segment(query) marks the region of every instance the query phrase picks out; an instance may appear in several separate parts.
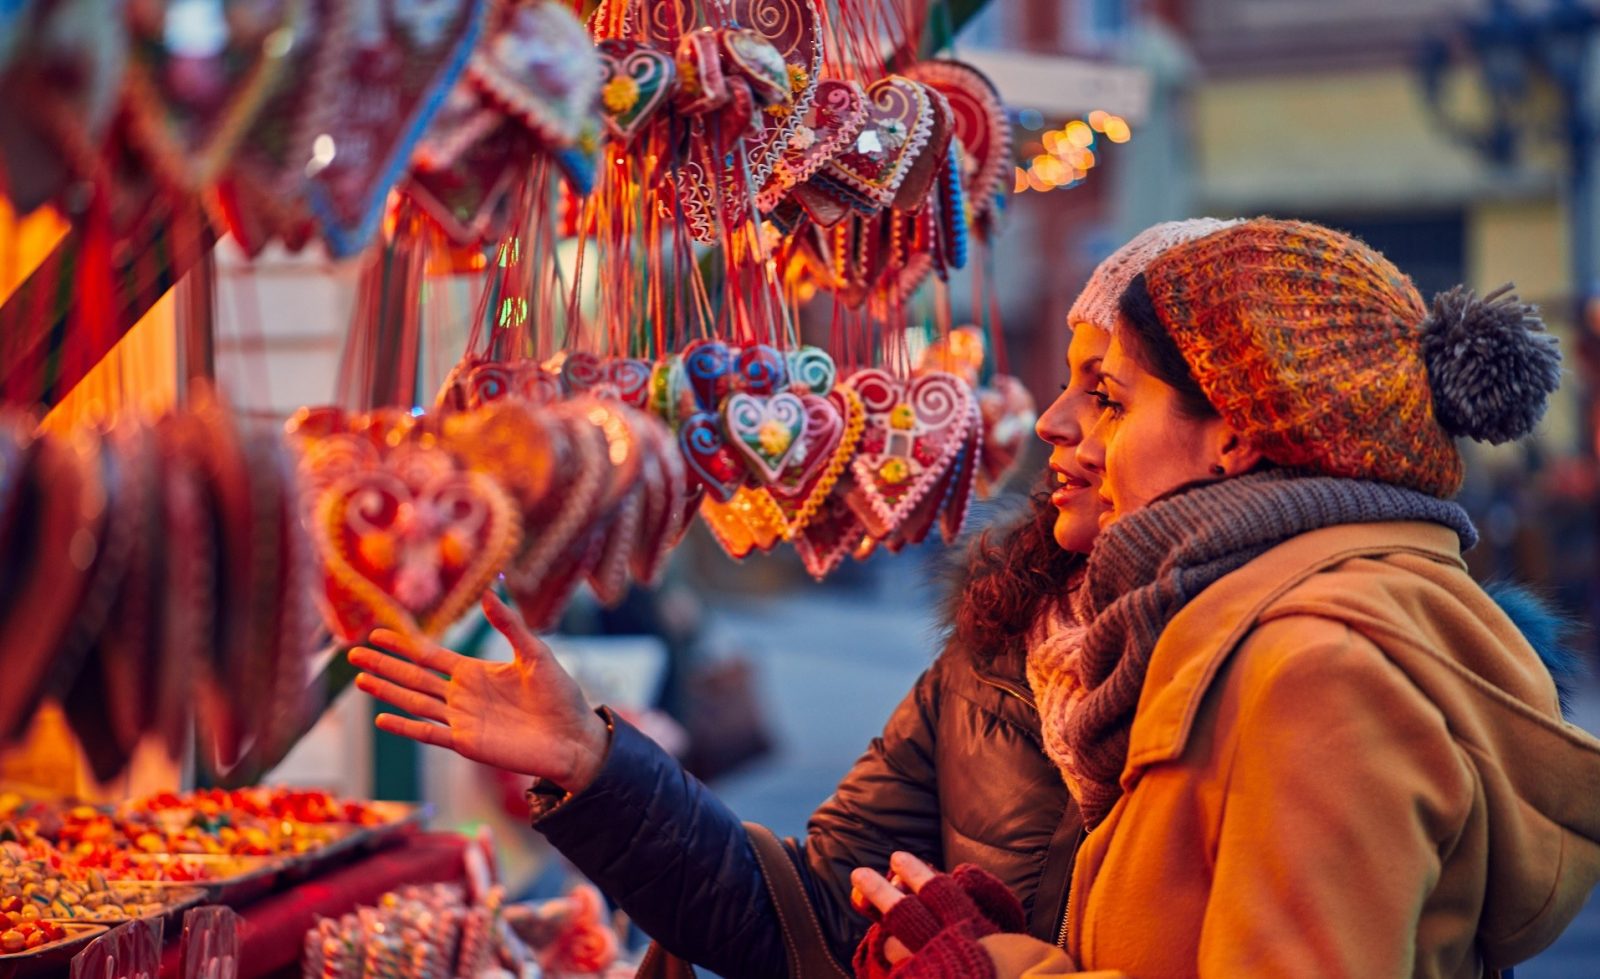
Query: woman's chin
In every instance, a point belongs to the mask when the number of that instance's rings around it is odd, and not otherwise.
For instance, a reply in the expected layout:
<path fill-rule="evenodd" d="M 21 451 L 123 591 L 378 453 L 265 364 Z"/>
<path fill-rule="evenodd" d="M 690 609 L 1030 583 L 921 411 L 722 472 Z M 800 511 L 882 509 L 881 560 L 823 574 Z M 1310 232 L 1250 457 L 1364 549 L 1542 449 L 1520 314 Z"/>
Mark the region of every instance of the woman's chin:
<path fill-rule="evenodd" d="M 1060 548 L 1066 551 L 1076 553 L 1088 553 L 1091 549 L 1098 529 L 1092 517 L 1087 518 L 1073 513 L 1060 512 L 1053 528 L 1053 537 Z"/>

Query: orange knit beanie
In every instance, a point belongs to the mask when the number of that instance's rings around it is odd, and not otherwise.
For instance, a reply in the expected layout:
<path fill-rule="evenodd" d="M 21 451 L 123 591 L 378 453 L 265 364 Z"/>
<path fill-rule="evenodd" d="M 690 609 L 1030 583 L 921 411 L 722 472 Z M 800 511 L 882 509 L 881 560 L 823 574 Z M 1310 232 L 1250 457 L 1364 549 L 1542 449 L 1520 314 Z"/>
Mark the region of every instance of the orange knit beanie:
<path fill-rule="evenodd" d="M 1532 308 L 1499 291 L 1481 300 L 1461 287 L 1438 296 L 1430 313 L 1413 283 L 1384 256 L 1350 236 L 1310 223 L 1262 218 L 1244 222 L 1166 251 L 1147 267 L 1144 280 L 1155 307 L 1209 401 L 1229 425 L 1256 444 L 1270 462 L 1331 475 L 1384 481 L 1447 498 L 1459 489 L 1463 472 L 1453 435 L 1500 443 L 1530 433 L 1559 382 L 1559 351 Z"/>

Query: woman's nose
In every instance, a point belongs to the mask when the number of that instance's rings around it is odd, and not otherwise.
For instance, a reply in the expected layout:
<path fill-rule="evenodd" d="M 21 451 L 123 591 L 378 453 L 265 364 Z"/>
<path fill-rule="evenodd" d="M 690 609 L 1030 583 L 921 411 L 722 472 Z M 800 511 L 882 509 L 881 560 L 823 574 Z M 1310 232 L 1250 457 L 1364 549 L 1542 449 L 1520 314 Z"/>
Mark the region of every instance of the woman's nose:
<path fill-rule="evenodd" d="M 1050 444 L 1070 447 L 1078 444 L 1083 439 L 1083 430 L 1067 404 L 1069 397 L 1067 392 L 1063 391 L 1061 395 L 1051 403 L 1036 421 L 1035 428 L 1038 437 Z"/>

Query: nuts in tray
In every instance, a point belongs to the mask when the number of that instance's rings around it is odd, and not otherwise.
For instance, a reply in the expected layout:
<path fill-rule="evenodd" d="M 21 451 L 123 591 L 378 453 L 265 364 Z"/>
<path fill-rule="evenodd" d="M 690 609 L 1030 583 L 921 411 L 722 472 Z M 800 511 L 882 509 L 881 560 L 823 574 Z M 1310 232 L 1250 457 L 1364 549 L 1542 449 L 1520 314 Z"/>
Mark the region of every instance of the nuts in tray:
<path fill-rule="evenodd" d="M 71 864 L 56 857 L 39 858 L 30 855 L 27 849 L 16 843 L 0 843 L 0 911 L 18 923 L 51 920 L 113 921 L 159 914 L 166 908 L 159 893 L 133 885 L 121 886 L 109 881 L 98 871 L 90 871 L 80 880 L 69 879 L 65 868 Z"/>

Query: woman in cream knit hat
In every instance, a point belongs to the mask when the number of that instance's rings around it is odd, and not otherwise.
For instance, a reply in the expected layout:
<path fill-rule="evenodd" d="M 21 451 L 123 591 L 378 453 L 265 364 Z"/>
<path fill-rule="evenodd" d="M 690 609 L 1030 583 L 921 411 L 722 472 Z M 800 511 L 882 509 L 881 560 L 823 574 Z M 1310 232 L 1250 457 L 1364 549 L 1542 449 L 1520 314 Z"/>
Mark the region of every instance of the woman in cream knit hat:
<path fill-rule="evenodd" d="M 1455 437 L 1502 441 L 1528 435 L 1559 380 L 1559 354 L 1532 309 L 1498 293 L 1484 300 L 1456 289 L 1427 306 L 1400 270 L 1359 241 L 1317 225 L 1259 218 L 1168 250 L 1131 281 L 1119 304 L 1124 321 L 1101 366 L 1101 418 L 1075 450 L 1079 466 L 1099 476 L 1107 514 L 1075 606 L 1086 622 L 1073 674 L 1080 685 L 1063 728 L 1089 833 L 1078 854 L 1059 948 L 1006 932 L 1013 908 L 981 874 L 938 875 L 903 854 L 890 863 L 918 896 L 908 900 L 873 871 L 857 871 L 856 883 L 887 916 L 883 928 L 917 950 L 896 976 L 1379 976 L 1482 977 L 1531 957 L 1556 938 L 1600 879 L 1600 742 L 1563 721 L 1551 675 L 1517 627 L 1467 574 L 1460 554 L 1477 540 L 1466 514 L 1449 500 L 1462 479 Z"/>

